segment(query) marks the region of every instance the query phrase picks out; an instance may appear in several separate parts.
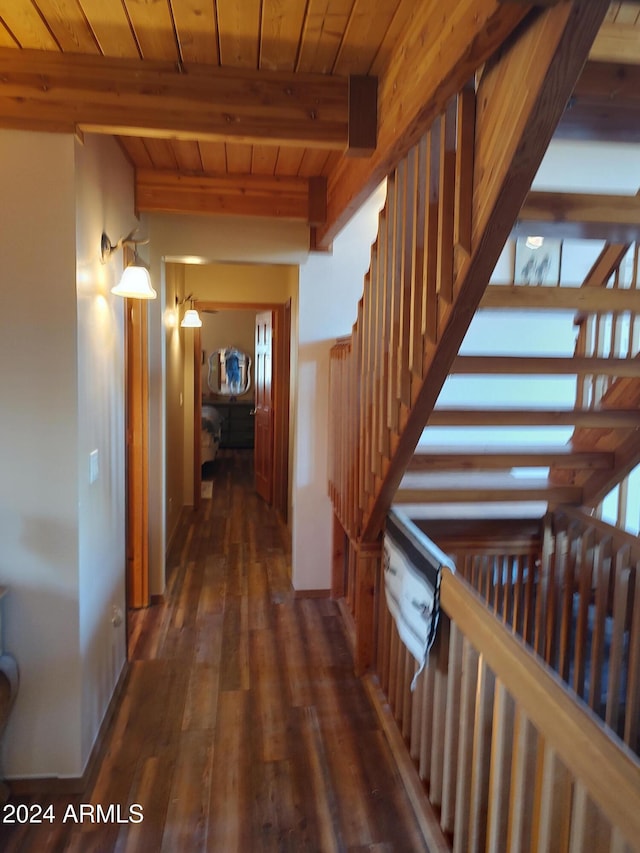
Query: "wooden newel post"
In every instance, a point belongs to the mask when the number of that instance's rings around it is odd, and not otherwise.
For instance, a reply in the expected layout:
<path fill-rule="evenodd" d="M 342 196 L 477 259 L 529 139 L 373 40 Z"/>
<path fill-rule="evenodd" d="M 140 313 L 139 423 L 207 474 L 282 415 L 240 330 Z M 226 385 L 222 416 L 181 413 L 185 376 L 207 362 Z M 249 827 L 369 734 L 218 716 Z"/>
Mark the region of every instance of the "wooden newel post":
<path fill-rule="evenodd" d="M 377 594 L 377 579 L 379 575 L 383 547 L 382 536 L 374 542 L 358 543 L 356 547 L 356 575 L 355 616 L 356 631 L 355 654 L 355 671 L 357 676 L 362 675 L 373 664 L 375 651 L 375 636 L 376 628 L 375 621 Z"/>

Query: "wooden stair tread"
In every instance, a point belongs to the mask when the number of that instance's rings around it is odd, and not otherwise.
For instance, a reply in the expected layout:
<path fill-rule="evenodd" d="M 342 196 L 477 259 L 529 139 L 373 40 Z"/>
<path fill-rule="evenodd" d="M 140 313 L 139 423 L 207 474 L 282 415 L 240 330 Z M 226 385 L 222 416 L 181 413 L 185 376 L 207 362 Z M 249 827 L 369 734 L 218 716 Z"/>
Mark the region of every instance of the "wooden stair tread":
<path fill-rule="evenodd" d="M 408 467 L 408 471 L 442 470 L 468 470 L 509 469 L 515 467 L 551 467 L 586 468 L 593 469 L 597 468 L 610 469 L 613 465 L 613 453 L 575 450 L 570 444 L 560 446 L 492 446 L 488 445 L 440 446 L 419 445 Z"/>
<path fill-rule="evenodd" d="M 576 504 L 581 503 L 581 489 L 572 485 L 560 485 L 550 482 L 547 477 L 516 477 L 506 471 L 422 472 L 412 472 L 405 474 L 394 499 L 398 503 L 445 502 L 504 501 L 523 501 L 542 500 L 561 503 Z"/>

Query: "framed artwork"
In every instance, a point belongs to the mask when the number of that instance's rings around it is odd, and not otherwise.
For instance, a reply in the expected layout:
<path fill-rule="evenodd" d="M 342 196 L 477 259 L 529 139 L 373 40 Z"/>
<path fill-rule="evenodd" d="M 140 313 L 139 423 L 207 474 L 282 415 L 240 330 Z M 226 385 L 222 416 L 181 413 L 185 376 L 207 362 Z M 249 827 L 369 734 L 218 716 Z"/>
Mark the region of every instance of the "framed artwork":
<path fill-rule="evenodd" d="M 528 285 L 557 286 L 560 281 L 562 241 L 543 238 L 528 237 L 516 239 L 515 256 L 514 283 Z"/>

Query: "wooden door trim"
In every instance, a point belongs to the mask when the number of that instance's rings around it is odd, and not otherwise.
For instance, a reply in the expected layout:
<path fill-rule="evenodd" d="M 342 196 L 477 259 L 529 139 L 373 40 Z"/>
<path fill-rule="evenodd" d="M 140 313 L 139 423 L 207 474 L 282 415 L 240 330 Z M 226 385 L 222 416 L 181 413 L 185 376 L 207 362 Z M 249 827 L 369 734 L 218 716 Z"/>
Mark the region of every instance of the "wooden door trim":
<path fill-rule="evenodd" d="M 124 331 L 125 335 L 125 406 L 126 500 L 126 595 L 127 609 L 144 607 L 149 604 L 148 475 L 148 334 L 147 304 L 134 299 L 126 299 Z"/>
<path fill-rule="evenodd" d="M 201 430 L 202 408 L 202 379 L 201 334 L 199 328 L 193 328 L 193 383 L 194 405 L 193 440 L 193 462 L 194 466 L 193 481 L 193 502 L 194 510 L 199 509 L 201 502 L 202 481 L 201 458 Z"/>

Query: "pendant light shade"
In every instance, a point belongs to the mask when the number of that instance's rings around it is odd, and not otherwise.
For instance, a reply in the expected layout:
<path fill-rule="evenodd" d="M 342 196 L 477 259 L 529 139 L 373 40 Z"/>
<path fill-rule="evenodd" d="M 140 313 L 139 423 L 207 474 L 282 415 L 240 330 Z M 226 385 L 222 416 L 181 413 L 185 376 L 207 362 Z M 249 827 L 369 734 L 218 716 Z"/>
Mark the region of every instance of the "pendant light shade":
<path fill-rule="evenodd" d="M 198 328 L 202 326 L 202 321 L 199 315 L 197 310 L 193 309 L 188 309 L 185 313 L 184 317 L 180 325 L 184 328 Z"/>
<path fill-rule="evenodd" d="M 119 283 L 111 289 L 112 293 L 124 297 L 140 299 L 154 299 L 158 296 L 151 283 L 149 272 L 145 267 L 133 264 L 125 268 Z"/>

